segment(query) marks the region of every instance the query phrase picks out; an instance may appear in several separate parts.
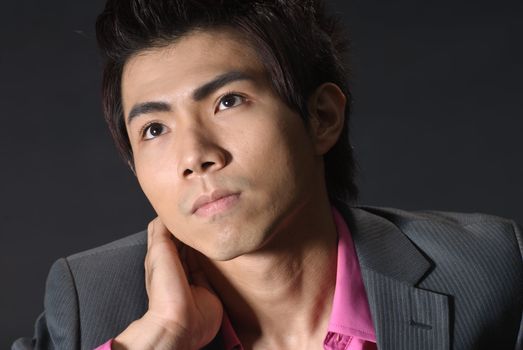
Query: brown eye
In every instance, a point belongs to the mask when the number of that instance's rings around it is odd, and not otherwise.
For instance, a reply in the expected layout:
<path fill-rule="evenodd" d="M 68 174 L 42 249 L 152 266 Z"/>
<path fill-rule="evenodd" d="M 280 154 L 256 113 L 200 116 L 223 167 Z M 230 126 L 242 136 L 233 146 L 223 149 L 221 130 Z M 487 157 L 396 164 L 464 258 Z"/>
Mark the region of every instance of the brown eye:
<path fill-rule="evenodd" d="M 219 104 L 217 108 L 218 111 L 220 111 L 237 106 L 244 102 L 244 97 L 240 95 L 236 94 L 227 94 L 220 99 Z"/>
<path fill-rule="evenodd" d="M 152 123 L 146 127 L 143 131 L 143 138 L 147 140 L 152 139 L 158 136 L 159 136 L 165 132 L 165 126 L 159 123 Z"/>

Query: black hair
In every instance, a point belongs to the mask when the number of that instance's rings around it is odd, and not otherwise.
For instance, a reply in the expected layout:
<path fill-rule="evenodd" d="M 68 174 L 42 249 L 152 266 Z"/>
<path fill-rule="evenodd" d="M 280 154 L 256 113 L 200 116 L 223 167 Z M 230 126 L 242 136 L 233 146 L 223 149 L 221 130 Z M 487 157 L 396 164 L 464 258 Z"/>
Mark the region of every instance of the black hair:
<path fill-rule="evenodd" d="M 124 66 L 130 57 L 145 50 L 168 45 L 194 30 L 232 29 L 248 40 L 265 67 L 275 92 L 290 108 L 298 112 L 304 121 L 308 123 L 307 101 L 316 88 L 327 81 L 338 85 L 347 98 L 344 128 L 338 141 L 324 156 L 326 184 L 330 200 L 353 200 L 357 198 L 358 189 L 354 181 L 356 166 L 349 136 L 349 122 L 351 99 L 348 83 L 348 69 L 345 64 L 348 42 L 337 19 L 326 14 L 324 1 L 320 0 L 118 0 L 108 0 L 104 10 L 97 18 L 96 29 L 98 44 L 106 61 L 103 75 L 102 98 L 105 117 L 118 149 L 126 161 L 133 167 L 133 156 L 125 125 L 121 97 L 121 79 Z"/>

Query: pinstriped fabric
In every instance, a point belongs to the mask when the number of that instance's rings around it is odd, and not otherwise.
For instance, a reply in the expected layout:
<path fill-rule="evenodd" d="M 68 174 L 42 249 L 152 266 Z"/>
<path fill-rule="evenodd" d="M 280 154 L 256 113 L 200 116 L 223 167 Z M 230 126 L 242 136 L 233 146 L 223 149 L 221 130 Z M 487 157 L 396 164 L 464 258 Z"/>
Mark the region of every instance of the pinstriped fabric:
<path fill-rule="evenodd" d="M 379 349 L 423 350 L 443 350 L 449 348 L 449 336 L 448 303 L 447 296 L 416 289 L 406 283 L 400 282 L 369 270 L 366 270 L 363 274 L 377 336 Z"/>
<path fill-rule="evenodd" d="M 342 213 L 350 228 L 360 264 L 370 269 L 389 277 L 399 279 L 414 284 L 424 275 L 431 265 L 413 245 L 405 235 L 401 233 L 395 225 L 386 219 L 363 210 L 349 208 L 338 203 L 336 207 Z"/>
<path fill-rule="evenodd" d="M 45 315 L 46 321 L 49 326 L 50 342 L 53 348 L 67 348 L 74 349 L 78 348 L 79 340 L 78 317 L 78 309 L 76 289 L 70 287 L 72 283 L 72 275 L 65 259 L 60 259 L 52 266 L 50 274 L 47 280 L 46 290 L 51 291 L 46 296 L 44 303 L 46 310 L 53 310 Z M 45 344 L 36 344 L 45 348 Z"/>
<path fill-rule="evenodd" d="M 60 259 L 51 268 L 47 283 L 45 303 L 45 313 L 40 316 L 36 323 L 34 340 L 20 339 L 13 344 L 12 350 L 43 349 L 62 349 L 66 350 L 83 349 L 92 349 L 117 335 L 133 321 L 142 316 L 145 311 L 147 300 L 144 284 L 144 269 L 143 265 L 146 249 L 146 235 L 145 231 L 101 247 L 70 256 L 66 259 Z"/>
<path fill-rule="evenodd" d="M 427 343 L 427 338 L 403 328 L 408 320 L 384 319 L 381 314 L 389 312 L 401 315 L 401 310 L 394 307 L 388 298 L 398 293 L 412 296 L 412 290 L 427 293 L 426 301 L 419 300 L 415 317 L 421 320 L 430 318 L 436 313 L 443 322 L 447 304 L 450 313 L 448 319 L 449 332 L 448 339 L 452 349 L 514 349 L 523 308 L 523 265 L 518 234 L 514 234 L 513 223 L 507 220 L 482 214 L 408 213 L 394 209 L 366 208 L 368 212 L 363 213 L 353 210 L 351 230 L 356 240 L 365 241 L 358 252 L 361 261 L 366 262 L 371 259 L 371 266 L 386 264 L 391 257 L 372 254 L 379 250 L 377 246 L 365 247 L 378 240 L 367 240 L 365 236 L 375 234 L 369 225 L 362 224 L 361 217 L 376 222 L 368 217 L 369 211 L 381 219 L 385 218 L 394 226 L 380 233 L 387 242 L 400 235 L 408 238 L 416 249 L 423 253 L 424 259 L 430 263 L 431 268 L 417 283 L 409 279 L 410 271 L 403 276 L 395 276 L 392 281 L 385 275 L 371 273 L 365 277 L 368 296 L 375 295 L 375 300 L 369 300 L 373 309 L 380 348 L 385 349 L 445 348 L 445 340 L 440 336 L 441 342 Z M 424 323 L 411 317 L 410 326 L 419 326 Z M 398 332 L 408 335 L 407 339 L 398 336 Z M 441 298 L 448 296 L 448 304 Z M 397 298 L 399 304 L 405 298 Z M 383 327 L 381 336 L 379 327 Z M 405 266 L 406 271 L 412 267 Z"/>
<path fill-rule="evenodd" d="M 448 298 L 446 295 L 442 295 L 420 289 L 412 289 L 411 294 L 410 325 L 412 329 L 415 329 L 418 334 L 412 337 L 413 340 L 417 340 L 416 349 L 446 349 L 449 345 L 449 321 Z"/>
<path fill-rule="evenodd" d="M 59 259 L 52 266 L 46 284 L 46 292 L 44 303 L 46 312 L 41 314 L 36 321 L 33 339 L 23 338 L 19 339 L 13 343 L 12 350 L 19 350 L 36 349 L 40 350 L 67 349 L 78 349 L 80 341 L 80 334 L 78 326 L 78 319 L 79 311 L 77 300 L 76 290 L 74 286 L 73 278 L 66 259 Z"/>
<path fill-rule="evenodd" d="M 376 331 L 379 349 L 399 349 L 403 350 L 416 349 L 448 349 L 450 345 L 449 328 L 448 297 L 440 294 L 415 288 L 416 283 L 431 269 L 431 264 L 424 256 L 398 228 L 394 223 L 380 216 L 373 215 L 372 212 L 355 209 L 345 211 L 356 247 Z M 390 245 L 395 246 L 393 250 L 386 246 Z"/>
<path fill-rule="evenodd" d="M 514 234 L 518 243 L 519 248 L 521 256 L 523 262 L 523 230 L 517 223 L 513 222 L 512 223 Z M 516 349 L 523 349 L 523 315 L 520 322 L 520 323 L 518 335 L 516 343 Z M 519 287 L 521 288 L 522 292 L 519 297 L 519 302 L 523 303 L 522 299 L 523 299 L 523 286 Z"/>
<path fill-rule="evenodd" d="M 75 277 L 75 281 L 78 291 L 79 304 L 80 310 L 90 310 L 80 313 L 80 325 L 82 341 L 81 350 L 92 349 L 123 331 L 130 323 L 143 315 L 147 307 L 147 298 L 144 277 L 144 261 L 146 250 L 146 233 L 143 232 L 126 241 L 125 245 L 117 244 L 108 245 L 103 248 L 76 255 L 69 258 L 71 269 Z"/>
<path fill-rule="evenodd" d="M 406 348 L 407 337 L 409 332 L 409 312 L 408 285 L 397 282 L 365 268 L 362 268 L 362 274 L 366 288 L 377 337 L 377 344 L 379 349 L 383 349 L 389 347 L 391 343 L 396 345 L 400 348 Z"/>
<path fill-rule="evenodd" d="M 427 253 L 428 258 L 435 262 L 436 267 L 420 285 L 420 287 L 435 290 L 453 296 L 455 311 L 454 345 L 456 349 L 475 349 L 486 346 L 487 339 L 494 338 L 499 331 L 517 334 L 518 321 L 521 317 L 521 298 L 523 294 L 523 277 L 521 273 L 523 267 L 515 236 L 506 234 L 511 230 L 511 225 L 505 222 L 486 221 L 461 227 L 447 223 L 428 221 L 413 221 L 403 229 L 419 248 Z M 514 347 L 515 336 L 505 340 L 498 338 L 498 346 L 505 343 L 508 348 Z M 519 300 L 519 308 L 514 308 L 514 301 Z M 504 288 L 512 285 L 519 286 L 519 288 Z"/>

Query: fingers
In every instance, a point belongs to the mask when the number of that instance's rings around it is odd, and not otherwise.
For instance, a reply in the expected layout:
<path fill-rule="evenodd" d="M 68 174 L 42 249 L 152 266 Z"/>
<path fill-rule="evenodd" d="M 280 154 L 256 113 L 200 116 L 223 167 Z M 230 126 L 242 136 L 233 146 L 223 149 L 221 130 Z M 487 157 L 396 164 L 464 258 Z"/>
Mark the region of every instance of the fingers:
<path fill-rule="evenodd" d="M 189 286 L 185 271 L 181 260 L 179 251 L 183 245 L 177 239 L 173 239 L 173 236 L 159 218 L 155 218 L 148 226 L 148 248 L 145 260 L 146 288 L 149 297 L 150 303 L 167 300 L 172 297 L 168 294 L 175 290 L 179 297 L 183 297 L 184 294 L 190 292 Z"/>
<path fill-rule="evenodd" d="M 151 262 L 154 258 L 153 252 L 154 252 L 153 248 L 162 240 L 161 236 L 165 234 L 161 231 L 167 230 L 162 223 L 158 217 L 157 217 L 149 223 L 147 229 L 147 252 L 144 263 L 146 275 L 146 290 L 149 296 L 151 295 L 150 290 L 150 283 L 153 276 L 152 271 L 152 266 Z"/>
<path fill-rule="evenodd" d="M 160 325 L 163 330 L 169 330 L 166 335 L 174 335 L 178 338 L 190 336 L 190 344 L 197 344 L 198 348 L 208 343 L 217 333 L 222 320 L 223 308 L 216 294 L 212 292 L 208 283 L 195 255 L 200 254 L 177 240 L 160 219 L 156 217 L 148 226 L 147 240 L 148 244 L 145 262 L 146 286 L 149 302 L 147 317 L 142 317 L 142 324 L 150 325 L 154 323 L 155 327 Z M 189 285 L 188 275 L 192 275 L 192 281 L 193 285 Z M 198 339 L 194 339 L 193 335 L 198 335 Z"/>
<path fill-rule="evenodd" d="M 149 223 L 148 228 L 148 234 L 147 238 L 148 242 L 148 249 L 149 249 L 156 244 L 163 243 L 167 243 L 168 241 L 173 242 L 179 250 L 182 244 L 167 228 L 160 219 L 161 218 L 157 217 Z"/>
<path fill-rule="evenodd" d="M 199 253 L 196 251 L 180 242 L 166 227 L 161 221 L 158 216 L 148 225 L 148 249 L 145 261 L 146 281 L 146 290 L 150 299 L 155 296 L 161 295 L 158 291 L 163 289 L 164 291 L 162 298 L 167 296 L 170 291 L 178 291 L 178 295 L 185 293 L 190 293 L 190 285 L 202 287 L 212 291 L 212 289 L 199 262 Z"/>

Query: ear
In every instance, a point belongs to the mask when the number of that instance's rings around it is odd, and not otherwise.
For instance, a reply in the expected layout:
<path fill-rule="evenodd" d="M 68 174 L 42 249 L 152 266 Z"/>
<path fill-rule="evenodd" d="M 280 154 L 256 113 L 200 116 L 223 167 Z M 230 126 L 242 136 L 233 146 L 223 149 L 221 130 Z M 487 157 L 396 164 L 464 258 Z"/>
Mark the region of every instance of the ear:
<path fill-rule="evenodd" d="M 345 113 L 346 97 L 338 86 L 332 83 L 324 83 L 316 89 L 314 93 L 310 96 L 308 103 L 309 111 L 309 129 L 315 151 L 317 155 L 324 155 L 331 149 L 338 140 L 344 125 L 345 117 Z"/>

